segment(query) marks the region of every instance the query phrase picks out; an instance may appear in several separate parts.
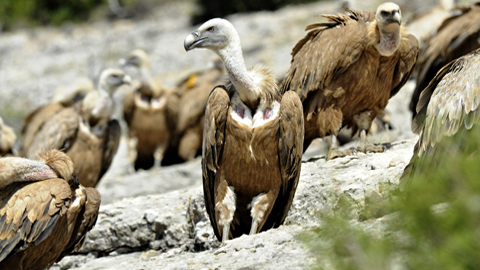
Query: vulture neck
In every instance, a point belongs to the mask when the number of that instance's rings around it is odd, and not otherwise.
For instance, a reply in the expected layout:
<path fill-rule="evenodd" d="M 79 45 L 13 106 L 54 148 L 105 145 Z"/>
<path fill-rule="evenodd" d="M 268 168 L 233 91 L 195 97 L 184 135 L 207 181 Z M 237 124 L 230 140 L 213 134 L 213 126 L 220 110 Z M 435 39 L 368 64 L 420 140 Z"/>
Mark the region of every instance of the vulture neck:
<path fill-rule="evenodd" d="M 149 68 L 142 67 L 141 69 L 140 67 L 140 75 L 141 83 L 142 87 L 145 87 L 152 91 L 152 93 L 153 93 L 157 92 L 155 91 L 156 87 L 151 75 Z"/>
<path fill-rule="evenodd" d="M 398 27 L 392 26 L 391 27 L 387 26 L 388 27 L 378 27 L 379 35 L 379 42 L 380 43 L 376 44 L 376 48 L 380 55 L 388 57 L 389 56 L 393 55 L 397 50 L 400 45 L 401 37 L 401 28 L 399 25 Z M 389 29 L 384 29 L 386 28 L 391 28 Z"/>
<path fill-rule="evenodd" d="M 23 182 L 38 181 L 50 179 L 59 178 L 58 177 L 54 170 L 47 165 L 37 161 L 27 159 L 19 158 L 2 158 L 0 161 L 0 189 L 9 185 L 15 182 Z"/>
<path fill-rule="evenodd" d="M 260 98 L 261 90 L 260 88 L 249 74 L 245 65 L 239 38 L 237 37 L 235 42 L 231 42 L 227 47 L 219 50 L 218 53 L 222 59 L 225 65 L 225 68 L 230 79 L 237 92 L 238 92 L 242 101 L 251 109 L 255 110 L 260 102 Z"/>

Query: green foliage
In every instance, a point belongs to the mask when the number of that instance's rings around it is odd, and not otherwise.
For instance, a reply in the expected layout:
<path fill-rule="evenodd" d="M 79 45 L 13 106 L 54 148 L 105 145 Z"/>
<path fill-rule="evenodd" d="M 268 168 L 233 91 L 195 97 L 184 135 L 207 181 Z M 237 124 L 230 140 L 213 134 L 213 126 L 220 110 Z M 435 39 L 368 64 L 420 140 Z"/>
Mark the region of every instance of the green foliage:
<path fill-rule="evenodd" d="M 370 218 L 362 222 L 347 220 L 341 214 L 324 218 L 322 228 L 306 233 L 302 237 L 318 260 L 319 264 L 314 267 L 318 269 L 480 269 L 480 154 L 480 128 L 477 124 L 470 132 L 463 131 L 452 138 L 445 139 L 435 149 L 433 153 L 413 161 L 413 170 L 411 176 L 404 177 L 408 184 L 405 191 L 392 193 L 389 200 L 383 208 L 385 212 L 391 213 L 379 219 Z"/>
<path fill-rule="evenodd" d="M 49 24 L 58 25 L 66 21 L 78 22 L 87 19 L 90 13 L 93 9 L 101 4 L 107 2 L 104 0 L 0 0 L 0 22 L 6 30 L 17 24 L 29 25 L 44 24 Z"/>
<path fill-rule="evenodd" d="M 204 22 L 212 18 L 220 17 L 224 17 L 227 15 L 235 13 L 255 11 L 264 10 L 276 10 L 284 6 L 291 4 L 296 4 L 312 2 L 319 1 L 317 0 L 246 0 L 232 0 L 228 1 L 220 0 L 197 0 L 197 2 L 200 7 L 199 12 L 193 16 L 192 24 L 199 24 Z"/>

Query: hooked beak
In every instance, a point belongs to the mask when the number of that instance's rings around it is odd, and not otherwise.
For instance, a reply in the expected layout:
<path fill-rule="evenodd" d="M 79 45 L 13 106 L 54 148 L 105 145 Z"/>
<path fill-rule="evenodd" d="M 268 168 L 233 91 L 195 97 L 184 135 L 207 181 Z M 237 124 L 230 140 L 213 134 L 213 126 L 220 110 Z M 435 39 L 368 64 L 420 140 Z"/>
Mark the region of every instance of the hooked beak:
<path fill-rule="evenodd" d="M 396 11 L 393 11 L 393 21 L 391 21 L 399 24 L 397 25 L 401 25 L 402 20 L 401 17 L 400 13 Z"/>
<path fill-rule="evenodd" d="M 206 37 L 202 38 L 200 38 L 200 35 L 198 31 L 195 31 L 193 32 L 187 36 L 184 42 L 184 47 L 187 52 L 197 47 L 197 45 L 201 43 L 206 39 L 207 39 Z"/>

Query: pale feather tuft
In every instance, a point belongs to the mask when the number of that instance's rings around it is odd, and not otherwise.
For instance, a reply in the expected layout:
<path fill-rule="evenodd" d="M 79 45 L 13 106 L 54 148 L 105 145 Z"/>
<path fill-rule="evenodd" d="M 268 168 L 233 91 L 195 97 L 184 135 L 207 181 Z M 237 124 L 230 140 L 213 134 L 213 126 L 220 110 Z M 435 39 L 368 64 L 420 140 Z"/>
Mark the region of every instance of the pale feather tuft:
<path fill-rule="evenodd" d="M 63 179 L 69 181 L 75 178 L 74 165 L 70 158 L 64 153 L 60 151 L 56 150 L 51 150 L 38 154 L 36 159 L 42 162 L 47 165 L 55 171 L 58 177 Z"/>

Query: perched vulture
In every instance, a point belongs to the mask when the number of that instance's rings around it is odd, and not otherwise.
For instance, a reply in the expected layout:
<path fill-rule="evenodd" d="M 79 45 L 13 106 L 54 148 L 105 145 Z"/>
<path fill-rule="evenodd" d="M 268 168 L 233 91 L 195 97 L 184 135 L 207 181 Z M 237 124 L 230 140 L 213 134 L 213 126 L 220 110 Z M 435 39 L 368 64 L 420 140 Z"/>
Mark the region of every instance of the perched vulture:
<path fill-rule="evenodd" d="M 150 65 L 148 55 L 142 50 L 137 49 L 131 52 L 128 57 L 125 64 L 134 66 L 138 68 L 140 73 L 140 80 L 125 97 L 123 109 L 124 118 L 129 128 L 129 138 L 137 138 L 136 149 L 136 159 L 134 163 L 135 170 L 144 169 L 150 169 L 154 164 L 155 159 L 154 154 L 159 147 L 164 151 L 173 131 L 175 128 L 176 110 L 175 106 L 178 102 L 178 98 L 173 91 L 156 84 L 153 80 L 150 73 Z"/>
<path fill-rule="evenodd" d="M 202 163 L 204 198 L 207 211 L 217 239 L 224 242 L 230 238 L 235 238 L 247 233 L 253 234 L 280 226 L 286 217 L 293 199 L 300 174 L 303 139 L 303 126 L 302 107 L 299 97 L 293 92 L 286 92 L 282 98 L 271 70 L 258 65 L 247 71 L 243 58 L 239 36 L 233 25 L 226 20 L 217 18 L 207 21 L 196 31 L 186 37 L 184 44 L 187 51 L 197 48 L 207 48 L 217 53 L 224 62 L 229 81 L 226 86 L 216 87 L 209 96 L 205 112 Z"/>
<path fill-rule="evenodd" d="M 205 112 L 208 96 L 214 87 L 225 82 L 225 74 L 222 61 L 219 58 L 210 69 L 192 74 L 180 83 L 177 88 L 180 93 L 180 97 L 175 131 L 170 139 L 161 162 L 162 167 L 176 164 L 191 160 L 197 156 L 201 155 Z"/>
<path fill-rule="evenodd" d="M 24 121 L 24 125 L 21 132 L 23 139 L 22 148 L 19 153 L 20 156 L 25 156 L 30 146 L 36 135 L 42 127 L 45 122 L 50 119 L 56 114 L 63 109 L 72 106 L 83 99 L 88 93 L 95 90 L 92 81 L 86 78 L 84 79 L 78 80 L 68 87 L 62 87 L 57 90 L 52 99 L 52 102 L 42 106 L 30 113 Z"/>
<path fill-rule="evenodd" d="M 7 156 L 12 156 L 14 155 L 13 151 L 14 143 L 15 145 L 16 136 L 12 128 L 4 124 L 3 120 L 0 116 L 0 157 Z"/>
<path fill-rule="evenodd" d="M 454 154 L 466 133 L 471 130 L 473 126 L 478 124 L 480 113 L 479 104 L 480 106 L 480 49 L 459 58 L 445 65 L 437 74 L 421 94 L 416 109 L 417 114 L 412 122 L 412 131 L 420 135 L 419 139 L 415 147 L 413 156 L 411 162 L 404 172 L 404 176 L 409 176 L 414 168 L 414 164 L 417 159 L 431 158 L 433 154 L 448 155 Z M 449 144 L 442 143 L 447 137 L 455 137 Z"/>
<path fill-rule="evenodd" d="M 114 107 L 110 94 L 115 92 L 118 87 L 130 82 L 130 78 L 120 70 L 114 69 L 108 69 L 103 71 L 100 79 L 98 91 L 91 92 L 80 102 L 73 107 L 65 108 L 44 123 L 40 131 L 38 132 L 26 154 L 26 158 L 32 158 L 40 152 L 51 149 L 63 150 L 72 160 L 75 166 L 75 170 L 81 184 L 88 187 L 94 187 L 106 172 L 110 165 L 117 150 L 121 133 L 120 126 L 117 120 L 110 120 Z"/>
<path fill-rule="evenodd" d="M 352 133 L 360 132 L 360 151 L 383 151 L 383 147 L 367 146 L 366 136 L 372 121 L 386 106 L 390 98 L 395 95 L 407 81 L 414 69 L 418 51 L 418 41 L 413 35 L 405 34 L 401 24 L 402 20 L 400 8 L 395 3 L 384 3 L 378 7 L 377 11 L 358 11 L 345 8 L 350 14 L 323 15 L 329 22 L 310 25 L 306 29 L 311 31 L 293 47 L 291 66 L 281 85 L 282 93 L 293 89 L 302 99 L 305 122 L 304 151 L 314 139 L 332 135 L 333 144 L 327 158 L 331 158 L 348 154 L 337 150 L 336 136 L 339 130 L 345 126 L 352 129 Z"/>
<path fill-rule="evenodd" d="M 416 113 L 415 111 L 420 94 L 427 86 L 441 68 L 450 62 L 459 57 L 469 53 L 480 47 L 479 39 L 480 31 L 480 3 L 477 3 L 470 7 L 456 9 L 457 13 L 446 19 L 438 29 L 437 34 L 426 41 L 426 50 L 422 57 L 418 67 L 417 84 L 410 103 L 410 109 L 413 113 L 414 118 Z"/>
<path fill-rule="evenodd" d="M 56 150 L 52 150 L 38 155 L 35 160 L 10 157 L 0 159 L 0 269 L 9 269 L 42 270 L 48 268 L 54 263 L 73 251 L 78 251 L 83 244 L 87 232 L 92 229 L 96 222 L 100 203 L 100 195 L 97 190 L 80 185 L 75 174 L 72 161 L 62 152 Z"/>

